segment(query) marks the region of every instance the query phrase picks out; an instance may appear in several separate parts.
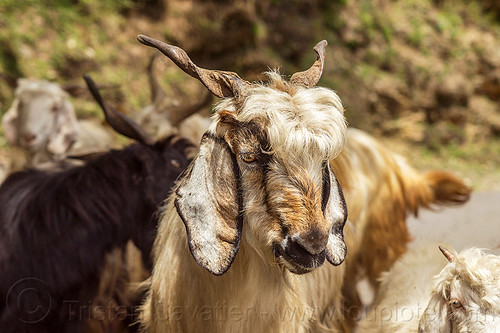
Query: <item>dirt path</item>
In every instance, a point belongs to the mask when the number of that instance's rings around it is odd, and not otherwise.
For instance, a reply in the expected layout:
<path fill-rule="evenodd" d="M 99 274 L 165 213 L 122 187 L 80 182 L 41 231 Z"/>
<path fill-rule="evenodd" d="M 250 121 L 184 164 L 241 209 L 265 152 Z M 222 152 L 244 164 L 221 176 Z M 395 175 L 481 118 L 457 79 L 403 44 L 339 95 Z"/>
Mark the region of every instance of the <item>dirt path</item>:
<path fill-rule="evenodd" d="M 474 193 L 468 203 L 461 207 L 455 208 L 447 208 L 437 211 L 421 211 L 418 219 L 411 217 L 408 221 L 409 228 L 416 241 L 422 241 L 443 242 L 453 246 L 457 250 L 472 246 L 490 248 L 500 247 L 500 190 L 495 191 L 481 192 Z"/>

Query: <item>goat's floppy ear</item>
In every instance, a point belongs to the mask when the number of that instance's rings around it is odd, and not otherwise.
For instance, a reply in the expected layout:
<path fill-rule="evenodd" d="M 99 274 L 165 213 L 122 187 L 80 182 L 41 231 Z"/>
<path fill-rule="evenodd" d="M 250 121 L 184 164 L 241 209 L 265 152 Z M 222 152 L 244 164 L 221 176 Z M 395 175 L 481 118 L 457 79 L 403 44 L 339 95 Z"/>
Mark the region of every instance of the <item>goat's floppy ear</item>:
<path fill-rule="evenodd" d="M 344 261 L 347 250 L 344 240 L 343 229 L 347 219 L 347 209 L 341 186 L 338 182 L 334 174 L 330 169 L 329 163 L 325 163 L 324 190 L 328 194 L 325 199 L 324 215 L 326 220 L 332 223 L 326 251 L 326 257 L 329 262 L 334 265 L 339 265 Z"/>
<path fill-rule="evenodd" d="M 79 129 L 78 121 L 77 121 L 73 106 L 69 101 L 61 97 L 59 101 L 57 101 L 55 110 L 54 111 L 56 115 L 55 122 L 55 127 L 57 131 L 49 136 L 49 139 L 47 149 L 52 153 L 56 155 L 63 155 L 68 151 L 76 140 L 78 135 Z"/>
<path fill-rule="evenodd" d="M 19 104 L 19 100 L 16 98 L 13 103 L 9 110 L 5 113 L 2 119 L 2 123 L 5 137 L 10 144 L 16 144 L 18 140 L 18 133 L 17 122 L 19 115 L 19 110 L 18 112 Z"/>
<path fill-rule="evenodd" d="M 178 212 L 186 227 L 189 248 L 196 262 L 214 275 L 222 275 L 227 271 L 234 260 L 240 245 L 242 225 L 242 218 L 240 213 L 241 201 L 241 195 L 239 191 L 239 170 L 234 156 L 225 140 L 206 133 L 202 138 L 199 153 L 188 170 L 185 177 L 181 181 L 176 191 L 177 197 L 174 202 Z"/>
<path fill-rule="evenodd" d="M 448 306 L 447 302 L 444 298 L 440 292 L 433 291 L 431 298 L 422 316 L 419 321 L 418 330 L 419 333 L 446 333 L 451 332 L 451 326 L 450 321 L 448 317 Z"/>

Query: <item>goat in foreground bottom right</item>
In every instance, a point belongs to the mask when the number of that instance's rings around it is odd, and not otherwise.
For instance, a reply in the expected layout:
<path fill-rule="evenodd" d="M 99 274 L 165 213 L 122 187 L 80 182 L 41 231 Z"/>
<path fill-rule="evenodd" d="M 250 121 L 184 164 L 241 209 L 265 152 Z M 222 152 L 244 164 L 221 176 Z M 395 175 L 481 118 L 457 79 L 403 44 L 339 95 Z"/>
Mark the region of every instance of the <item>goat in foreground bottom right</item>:
<path fill-rule="evenodd" d="M 426 244 L 415 247 L 398 260 L 389 272 L 384 273 L 378 295 L 369 313 L 360 323 L 356 333 L 394 332 L 471 333 L 489 333 L 500 332 L 500 256 L 489 253 L 477 248 L 466 249 L 458 254 L 454 251 L 438 246 L 444 256 L 440 256 L 436 247 Z"/>

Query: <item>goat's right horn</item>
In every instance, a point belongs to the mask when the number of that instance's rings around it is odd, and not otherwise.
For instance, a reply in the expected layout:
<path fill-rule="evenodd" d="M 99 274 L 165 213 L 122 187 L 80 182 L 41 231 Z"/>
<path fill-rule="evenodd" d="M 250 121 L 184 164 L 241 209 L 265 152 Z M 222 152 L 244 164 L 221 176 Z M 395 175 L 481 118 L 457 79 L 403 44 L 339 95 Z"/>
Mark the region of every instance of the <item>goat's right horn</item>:
<path fill-rule="evenodd" d="M 203 83 L 208 90 L 218 97 L 237 97 L 241 95 L 243 90 L 249 83 L 240 78 L 237 73 L 224 71 L 204 69 L 195 65 L 184 50 L 178 47 L 170 45 L 150 37 L 141 34 L 137 36 L 138 41 L 145 45 L 156 48 L 173 61 L 178 67 L 191 76 L 199 80 Z"/>
<path fill-rule="evenodd" d="M 101 107 L 105 115 L 106 120 L 113 129 L 119 133 L 127 137 L 148 145 L 152 145 L 155 141 L 135 122 L 126 116 L 111 105 L 105 103 L 101 96 L 95 83 L 91 77 L 85 74 L 83 76 L 92 95 L 97 102 Z"/>
<path fill-rule="evenodd" d="M 314 50 L 317 54 L 317 59 L 314 63 L 308 70 L 300 72 L 295 73 L 291 76 L 290 81 L 291 84 L 304 86 L 308 88 L 314 87 L 319 81 L 321 77 L 323 71 L 327 42 L 326 40 L 322 40 L 314 46 Z"/>

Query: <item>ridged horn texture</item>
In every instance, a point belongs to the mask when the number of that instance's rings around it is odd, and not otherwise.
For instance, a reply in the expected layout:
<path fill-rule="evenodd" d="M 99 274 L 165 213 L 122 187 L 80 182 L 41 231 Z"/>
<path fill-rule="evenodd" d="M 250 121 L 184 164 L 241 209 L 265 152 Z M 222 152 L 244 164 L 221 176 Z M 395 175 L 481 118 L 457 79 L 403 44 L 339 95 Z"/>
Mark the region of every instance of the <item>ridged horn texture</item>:
<path fill-rule="evenodd" d="M 194 64 L 185 51 L 178 47 L 174 46 L 168 44 L 150 37 L 141 34 L 137 36 L 138 41 L 147 46 L 153 47 L 157 49 L 173 61 L 178 67 L 191 76 L 199 80 L 205 85 L 205 87 L 218 97 L 237 97 L 241 95 L 242 91 L 249 83 L 241 79 L 236 73 L 216 70 L 210 70 L 198 67 Z"/>
<path fill-rule="evenodd" d="M 326 40 L 322 40 L 314 47 L 314 51 L 318 54 L 317 59 L 314 63 L 308 70 L 295 73 L 291 76 L 290 83 L 296 85 L 300 85 L 304 86 L 308 88 L 314 87 L 319 81 L 321 77 L 323 71 L 325 55 L 326 50 L 327 42 Z"/>

